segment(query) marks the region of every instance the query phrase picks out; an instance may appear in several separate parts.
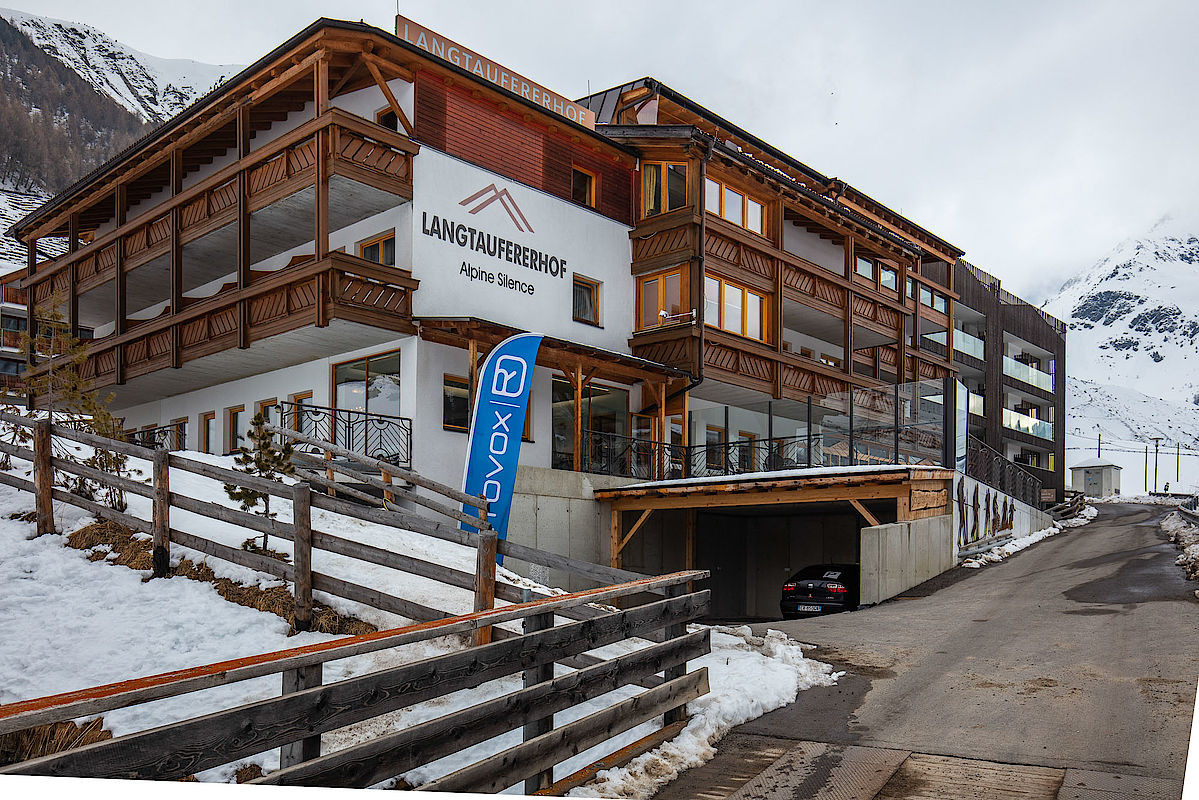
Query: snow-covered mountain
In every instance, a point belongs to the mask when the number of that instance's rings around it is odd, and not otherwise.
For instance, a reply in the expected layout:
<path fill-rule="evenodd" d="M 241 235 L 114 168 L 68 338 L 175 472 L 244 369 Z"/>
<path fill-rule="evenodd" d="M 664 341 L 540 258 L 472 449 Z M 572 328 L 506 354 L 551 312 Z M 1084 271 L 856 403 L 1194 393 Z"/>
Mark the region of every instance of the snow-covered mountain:
<path fill-rule="evenodd" d="M 39 47 L 79 74 L 88 83 L 146 121 L 159 122 L 172 116 L 241 68 L 236 65 L 213 65 L 185 59 L 166 59 L 146 54 L 124 45 L 91 26 L 39 16 L 20 11 L 0 8 L 0 15 L 24 33 Z"/>
<path fill-rule="evenodd" d="M 44 203 L 48 198 L 41 194 L 12 191 L 0 187 L 0 276 L 26 266 L 27 253 L 25 245 L 6 235 L 7 229 L 22 217 L 31 212 Z M 40 258 L 55 257 L 66 250 L 66 241 L 60 239 L 45 239 L 39 242 Z"/>
<path fill-rule="evenodd" d="M 1047 311 L 1068 323 L 1067 366 L 1069 375 L 1102 384 L 1136 388 L 1139 392 L 1180 404 L 1199 404 L 1199 224 L 1169 216 L 1163 218 L 1145 235 L 1122 242 L 1110 254 L 1088 270 L 1067 282 L 1044 306 Z"/>

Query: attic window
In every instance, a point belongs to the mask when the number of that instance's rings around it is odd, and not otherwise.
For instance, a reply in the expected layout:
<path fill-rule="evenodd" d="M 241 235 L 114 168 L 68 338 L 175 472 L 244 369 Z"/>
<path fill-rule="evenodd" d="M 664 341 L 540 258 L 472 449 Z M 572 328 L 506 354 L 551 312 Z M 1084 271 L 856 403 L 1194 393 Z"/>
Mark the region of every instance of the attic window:
<path fill-rule="evenodd" d="M 380 125 L 394 131 L 399 131 L 399 125 L 397 115 L 389 108 L 378 112 L 376 115 L 376 122 Z"/>
<path fill-rule="evenodd" d="M 572 200 L 577 203 L 591 208 L 595 208 L 595 192 L 596 178 L 594 174 L 575 165 L 572 169 Z"/>

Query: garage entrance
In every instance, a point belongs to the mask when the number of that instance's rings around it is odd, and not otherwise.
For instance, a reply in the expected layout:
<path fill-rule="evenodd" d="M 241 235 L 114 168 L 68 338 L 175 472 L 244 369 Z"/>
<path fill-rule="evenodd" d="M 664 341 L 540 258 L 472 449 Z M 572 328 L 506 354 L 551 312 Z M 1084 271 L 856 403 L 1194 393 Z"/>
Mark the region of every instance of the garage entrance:
<path fill-rule="evenodd" d="M 711 570 L 712 618 L 726 621 L 778 619 L 781 588 L 789 577 L 807 565 L 829 563 L 864 564 L 868 581 L 884 572 L 902 575 L 921 575 L 930 561 L 921 551 L 929 548 L 930 539 L 912 539 L 907 528 L 912 521 L 947 515 L 952 471 L 927 467 L 873 466 L 867 467 L 802 470 L 771 474 L 768 479 L 664 481 L 596 491 L 596 499 L 611 502 L 610 564 L 652 574 L 684 569 Z M 863 542 L 870 544 L 870 552 L 862 554 Z M 878 592 L 863 595 L 872 603 Z M 880 537 L 891 546 L 879 546 Z"/>

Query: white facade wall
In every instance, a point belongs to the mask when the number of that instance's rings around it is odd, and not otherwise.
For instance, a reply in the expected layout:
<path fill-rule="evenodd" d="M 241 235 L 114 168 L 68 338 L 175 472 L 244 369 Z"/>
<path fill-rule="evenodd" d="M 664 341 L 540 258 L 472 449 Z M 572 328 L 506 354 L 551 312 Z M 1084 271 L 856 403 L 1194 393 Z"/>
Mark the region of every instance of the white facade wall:
<path fill-rule="evenodd" d="M 842 247 L 810 233 L 805 229 L 793 223 L 783 224 L 783 249 L 808 260 L 837 274 L 844 275 L 845 265 L 845 253 Z"/>

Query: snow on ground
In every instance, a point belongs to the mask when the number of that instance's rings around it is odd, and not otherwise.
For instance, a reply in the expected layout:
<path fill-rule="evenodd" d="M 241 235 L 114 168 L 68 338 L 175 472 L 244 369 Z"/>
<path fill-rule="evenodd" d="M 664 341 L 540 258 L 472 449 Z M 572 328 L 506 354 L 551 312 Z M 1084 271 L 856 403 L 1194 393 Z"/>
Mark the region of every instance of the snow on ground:
<path fill-rule="evenodd" d="M 1166 516 L 1160 524 L 1161 528 L 1177 546 L 1181 552 L 1175 562 L 1183 568 L 1189 580 L 1199 580 L 1199 528 L 1185 520 L 1177 511 Z M 1195 595 L 1199 598 L 1199 590 Z"/>
<path fill-rule="evenodd" d="M 0 629 L 8 633 L 0 642 L 0 702 L 9 702 L 336 638 L 311 632 L 288 638 L 288 624 L 278 616 L 224 602 L 210 585 L 184 579 L 142 581 L 147 574 L 87 560 L 87 553 L 66 547 L 64 534 L 31 539 L 34 524 L 10 519 L 8 514 L 32 510 L 32 495 L 0 485 Z M 731 727 L 792 701 L 800 689 L 836 683 L 830 666 L 804 657 L 800 645 L 775 632 L 756 638 L 746 629 L 713 628 L 711 654 L 690 664 L 709 668 L 710 694 L 690 705 L 695 716 L 679 737 L 621 769 L 604 773 L 600 790 L 605 796 L 645 797 L 680 770 L 702 763 L 714 755 L 713 744 Z M 107 728 L 120 735 L 279 694 L 279 677 L 270 676 L 103 714 Z M 470 612 L 473 600 L 471 592 L 321 551 L 313 551 L 314 569 L 454 613 Z M 314 509 L 313 528 L 473 573 L 475 549 Z M 321 747 L 326 753 L 521 689 L 519 674 L 429 701 L 324 735 Z M 330 682 L 462 648 L 464 639 L 449 637 L 329 663 L 324 680 Z M 419 768 L 404 776 L 412 784 L 424 783 L 521 741 L 519 729 Z M 246 538 L 247 530 L 172 508 L 171 526 L 238 548 Z M 555 776 L 562 777 L 658 729 L 661 718 L 638 726 L 559 765 Z M 216 574 L 249 585 L 278 585 L 277 579 L 173 544 L 171 558 L 206 562 Z M 172 469 L 171 491 L 233 507 L 219 482 Z M 384 628 L 405 625 L 409 620 L 318 592 L 317 600 Z M 639 687 L 625 687 L 554 716 L 561 725 L 642 692 Z M 64 504 L 55 504 L 56 525 L 65 535 L 91 521 L 84 513 Z M 613 657 L 648 645 L 644 640 L 630 640 L 593 651 L 603 657 Z M 150 499 L 130 495 L 128 513 L 148 520 Z M 271 770 L 278 766 L 277 750 L 241 760 Z M 200 780 L 229 781 L 237 764 L 200 773 Z M 230 467 L 232 459 L 185 451 L 182 456 Z M 273 497 L 272 508 L 284 522 L 290 520 L 290 503 Z M 531 587 L 537 585 L 500 567 L 499 578 Z M 148 478 L 148 463 L 130 459 L 136 478 Z M 28 479 L 29 464 L 15 458 L 12 473 Z M 290 542 L 272 538 L 269 547 L 290 555 Z"/>
<path fill-rule="evenodd" d="M 1063 529 L 1084 526 L 1096 517 L 1098 510 L 1092 505 L 1087 505 L 1076 517 L 1058 522 L 1052 526 L 1012 540 L 963 561 L 961 567 L 977 569 L 992 563 L 997 563 L 1032 545 L 1058 533 Z"/>

